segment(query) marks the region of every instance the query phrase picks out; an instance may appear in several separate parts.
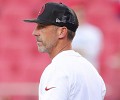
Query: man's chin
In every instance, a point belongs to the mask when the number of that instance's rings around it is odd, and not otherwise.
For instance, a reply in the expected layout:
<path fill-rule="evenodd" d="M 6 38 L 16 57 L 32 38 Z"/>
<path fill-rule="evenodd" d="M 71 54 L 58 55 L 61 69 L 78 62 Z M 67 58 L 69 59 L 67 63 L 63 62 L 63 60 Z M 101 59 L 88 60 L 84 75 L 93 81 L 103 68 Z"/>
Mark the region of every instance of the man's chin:
<path fill-rule="evenodd" d="M 48 51 L 46 49 L 42 48 L 38 48 L 38 51 L 42 53 L 46 53 Z"/>

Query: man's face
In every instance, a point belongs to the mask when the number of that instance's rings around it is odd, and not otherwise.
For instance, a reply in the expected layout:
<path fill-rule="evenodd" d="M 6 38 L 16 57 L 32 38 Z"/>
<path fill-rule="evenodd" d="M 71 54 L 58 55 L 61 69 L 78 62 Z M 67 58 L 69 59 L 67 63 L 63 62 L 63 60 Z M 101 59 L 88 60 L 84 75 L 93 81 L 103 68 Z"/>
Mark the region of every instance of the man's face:
<path fill-rule="evenodd" d="M 43 52 L 45 52 L 50 53 L 53 48 L 57 45 L 58 38 L 57 33 L 57 26 L 51 25 L 47 25 L 47 26 L 39 24 L 38 24 L 33 33 L 33 34 L 36 38 L 38 49 L 38 51 Z"/>

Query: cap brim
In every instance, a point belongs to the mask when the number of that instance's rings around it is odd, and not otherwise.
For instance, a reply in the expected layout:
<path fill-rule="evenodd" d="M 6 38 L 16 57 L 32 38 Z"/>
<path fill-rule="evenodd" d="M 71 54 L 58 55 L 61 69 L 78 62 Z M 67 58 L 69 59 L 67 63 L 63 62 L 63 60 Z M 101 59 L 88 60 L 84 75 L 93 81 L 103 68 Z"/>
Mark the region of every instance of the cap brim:
<path fill-rule="evenodd" d="M 35 23 L 47 25 L 51 25 L 51 22 L 46 21 L 37 19 L 26 19 L 22 21 L 30 23 Z"/>
<path fill-rule="evenodd" d="M 25 22 L 34 23 L 38 23 L 40 22 L 36 19 L 26 19 L 22 21 L 24 21 Z"/>

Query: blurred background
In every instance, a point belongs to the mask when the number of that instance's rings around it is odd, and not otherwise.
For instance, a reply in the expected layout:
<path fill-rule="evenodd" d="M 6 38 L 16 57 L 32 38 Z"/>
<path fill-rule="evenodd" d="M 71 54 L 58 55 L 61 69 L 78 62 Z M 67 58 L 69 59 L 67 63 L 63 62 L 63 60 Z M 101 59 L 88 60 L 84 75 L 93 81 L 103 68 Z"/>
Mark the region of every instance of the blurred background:
<path fill-rule="evenodd" d="M 40 9 L 44 3 L 50 1 L 61 2 L 73 8 L 76 12 L 78 16 L 80 23 L 78 30 L 76 34 L 81 38 L 75 38 L 73 42 L 76 41 L 73 45 L 74 49 L 84 55 L 96 68 L 100 74 L 103 78 L 105 82 L 107 89 L 105 100 L 120 100 L 120 0 L 68 0 L 70 1 L 64 0 L 36 0 L 32 1 L 28 0 L 0 0 L 0 100 L 38 100 L 38 86 L 40 77 L 45 67 L 49 64 L 51 60 L 47 54 L 38 52 L 35 38 L 31 35 L 35 27 L 35 24 L 24 23 L 23 20 L 29 18 L 36 18 Z"/>

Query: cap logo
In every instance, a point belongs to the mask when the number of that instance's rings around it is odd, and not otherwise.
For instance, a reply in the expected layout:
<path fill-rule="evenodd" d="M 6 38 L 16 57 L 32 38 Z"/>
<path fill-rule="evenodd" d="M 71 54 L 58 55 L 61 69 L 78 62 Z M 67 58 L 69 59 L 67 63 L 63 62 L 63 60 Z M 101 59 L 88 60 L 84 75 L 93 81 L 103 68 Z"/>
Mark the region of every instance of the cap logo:
<path fill-rule="evenodd" d="M 44 7 L 43 5 L 41 9 L 38 14 L 39 15 L 40 15 L 44 12 L 45 8 L 45 4 Z"/>
<path fill-rule="evenodd" d="M 60 19 L 56 18 L 56 22 L 60 23 L 61 22 Z"/>
<path fill-rule="evenodd" d="M 66 23 L 66 18 L 64 17 L 63 16 L 61 21 L 59 18 L 56 18 L 56 22 L 58 23 L 62 23 L 60 22 L 65 23 Z"/>

